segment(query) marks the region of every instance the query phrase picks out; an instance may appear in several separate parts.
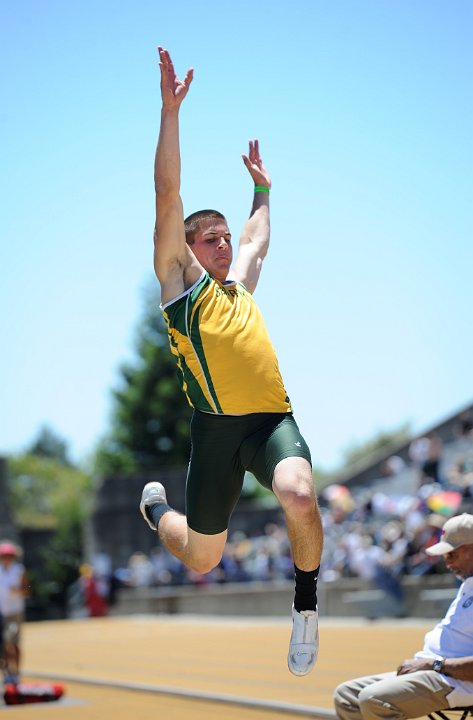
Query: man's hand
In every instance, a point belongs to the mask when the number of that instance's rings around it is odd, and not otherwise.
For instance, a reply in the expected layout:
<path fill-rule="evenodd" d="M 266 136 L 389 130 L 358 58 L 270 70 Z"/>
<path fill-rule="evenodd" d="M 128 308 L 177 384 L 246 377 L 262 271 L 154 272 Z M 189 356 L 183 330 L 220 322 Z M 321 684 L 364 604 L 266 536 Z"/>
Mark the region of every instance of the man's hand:
<path fill-rule="evenodd" d="M 248 155 L 242 155 L 243 161 L 251 176 L 255 184 L 260 186 L 271 187 L 271 180 L 269 175 L 262 162 L 259 150 L 259 143 L 257 139 L 253 140 L 255 141 L 249 140 L 249 150 Z"/>
<path fill-rule="evenodd" d="M 414 658 L 412 659 L 407 659 L 403 660 L 397 669 L 397 675 L 402 675 L 412 673 L 418 671 L 432 670 L 432 663 L 434 658 Z"/>
<path fill-rule="evenodd" d="M 161 74 L 161 91 L 163 108 L 169 110 L 178 110 L 187 93 L 193 78 L 193 68 L 189 68 L 183 82 L 176 75 L 172 61 L 168 51 L 160 47 L 158 48 L 160 59 L 159 65 Z"/>

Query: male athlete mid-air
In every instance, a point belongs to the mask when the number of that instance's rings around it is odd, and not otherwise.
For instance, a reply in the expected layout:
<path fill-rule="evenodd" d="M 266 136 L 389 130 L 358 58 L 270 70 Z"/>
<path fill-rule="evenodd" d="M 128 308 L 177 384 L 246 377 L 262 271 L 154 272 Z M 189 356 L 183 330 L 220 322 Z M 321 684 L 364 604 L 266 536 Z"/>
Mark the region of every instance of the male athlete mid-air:
<path fill-rule="evenodd" d="M 323 532 L 313 483 L 310 451 L 296 424 L 278 366 L 277 358 L 260 312 L 253 298 L 269 244 L 270 232 L 269 209 L 270 177 L 262 162 L 257 139 L 251 142 L 243 161 L 254 184 L 251 213 L 243 229 L 232 270 L 233 251 L 232 238 L 225 216 L 214 210 L 201 210 L 184 219 L 180 188 L 179 111 L 193 80 L 192 68 L 182 81 L 177 77 L 168 51 L 159 47 L 162 101 L 161 122 L 155 161 L 156 216 L 154 266 L 161 288 L 162 309 L 167 323 L 171 351 L 175 357 L 182 388 L 194 410 L 191 425 L 192 448 L 186 486 L 186 516 L 174 511 L 167 503 L 164 486 L 154 481 L 144 487 L 140 508 L 151 529 L 158 531 L 161 542 L 172 554 L 197 572 L 207 573 L 219 564 L 225 547 L 230 517 L 240 495 L 245 471 L 250 471 L 262 485 L 274 492 L 284 512 L 295 568 L 295 594 L 292 612 L 293 626 L 288 657 L 289 670 L 296 675 L 306 675 L 316 663 L 318 648 L 318 623 L 316 585 L 323 540 Z"/>

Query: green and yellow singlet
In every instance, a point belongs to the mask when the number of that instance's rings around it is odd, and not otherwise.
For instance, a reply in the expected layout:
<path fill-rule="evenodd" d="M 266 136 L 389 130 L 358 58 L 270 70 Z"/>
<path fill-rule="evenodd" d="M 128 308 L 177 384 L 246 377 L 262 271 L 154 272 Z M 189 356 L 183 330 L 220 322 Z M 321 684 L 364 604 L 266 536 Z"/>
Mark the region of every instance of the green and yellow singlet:
<path fill-rule="evenodd" d="M 167 324 L 171 350 L 177 361 L 179 378 L 190 405 L 201 411 L 219 414 L 239 415 L 252 413 L 291 412 L 291 405 L 283 384 L 275 352 L 266 329 L 263 318 L 252 296 L 241 283 L 229 281 L 223 284 L 204 272 L 200 279 L 187 291 L 162 307 Z"/>

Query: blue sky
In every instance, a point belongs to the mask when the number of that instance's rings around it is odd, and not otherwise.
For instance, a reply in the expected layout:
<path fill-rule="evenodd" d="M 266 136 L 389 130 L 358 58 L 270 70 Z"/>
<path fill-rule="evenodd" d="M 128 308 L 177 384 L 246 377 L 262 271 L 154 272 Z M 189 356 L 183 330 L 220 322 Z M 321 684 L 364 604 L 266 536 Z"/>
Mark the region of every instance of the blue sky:
<path fill-rule="evenodd" d="M 336 467 L 344 447 L 408 421 L 417 432 L 473 401 L 471 307 L 473 156 L 472 30 L 473 4 L 468 0 L 316 0 L 231 3 L 71 1 L 2 2 L 0 13 L 1 108 L 0 329 L 4 349 L 0 356 L 0 453 L 14 453 L 28 445 L 44 423 L 66 438 L 77 461 L 86 457 L 109 426 L 111 390 L 117 383 L 119 364 L 133 357 L 133 342 L 142 306 L 143 289 L 152 279 L 153 159 L 159 123 L 160 100 L 156 45 L 168 47 L 180 75 L 192 64 L 196 76 L 181 114 L 182 192 L 186 214 L 208 205 L 224 211 L 236 236 L 250 210 L 251 183 L 240 157 L 250 137 L 259 137 L 264 161 L 272 176 L 272 244 L 256 295 L 264 313 L 300 427 L 309 442 L 316 466 Z"/>

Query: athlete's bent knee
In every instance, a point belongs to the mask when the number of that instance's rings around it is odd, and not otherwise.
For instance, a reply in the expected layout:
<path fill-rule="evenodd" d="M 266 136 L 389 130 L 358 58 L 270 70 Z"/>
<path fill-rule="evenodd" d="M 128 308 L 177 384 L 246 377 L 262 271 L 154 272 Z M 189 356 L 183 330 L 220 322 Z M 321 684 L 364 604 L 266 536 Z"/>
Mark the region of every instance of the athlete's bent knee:
<path fill-rule="evenodd" d="M 191 545 L 188 551 L 188 555 L 186 563 L 191 569 L 200 574 L 207 574 L 220 564 L 224 548 L 220 543 L 216 545 L 208 543 L 206 547 L 198 544 Z"/>
<path fill-rule="evenodd" d="M 312 487 L 307 483 L 295 483 L 293 488 L 288 484 L 282 488 L 275 487 L 275 492 L 284 510 L 291 515 L 299 517 L 310 516 L 315 512 L 316 506 L 315 494 Z"/>
<path fill-rule="evenodd" d="M 209 557 L 191 558 L 187 564 L 188 564 L 191 569 L 200 574 L 206 574 L 212 571 L 216 567 L 217 567 L 221 559 L 220 555 L 218 558 Z"/>

